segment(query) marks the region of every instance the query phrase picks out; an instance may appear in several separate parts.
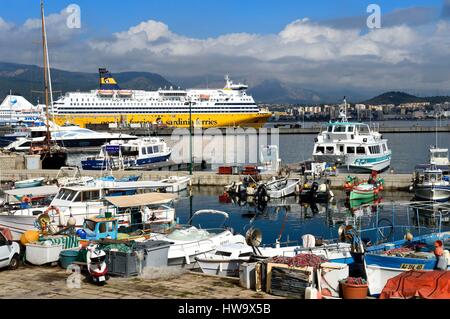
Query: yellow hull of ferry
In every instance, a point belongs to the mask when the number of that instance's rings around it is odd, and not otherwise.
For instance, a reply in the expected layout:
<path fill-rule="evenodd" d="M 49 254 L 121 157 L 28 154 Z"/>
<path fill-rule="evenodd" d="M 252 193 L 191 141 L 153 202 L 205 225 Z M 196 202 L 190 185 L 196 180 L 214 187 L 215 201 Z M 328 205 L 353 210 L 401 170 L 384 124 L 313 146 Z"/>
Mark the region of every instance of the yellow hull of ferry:
<path fill-rule="evenodd" d="M 158 123 L 172 127 L 188 128 L 190 126 L 189 121 L 189 113 L 177 113 L 175 114 L 81 114 L 71 115 L 54 114 L 54 120 L 58 125 L 62 125 L 66 123 L 70 123 L 84 127 L 88 124 L 99 124 L 116 123 L 120 124 L 143 123 L 150 123 L 154 124 Z M 271 116 L 271 113 L 260 112 L 262 113 L 217 113 L 201 114 L 193 113 L 192 118 L 193 126 L 205 128 L 222 127 L 248 127 L 261 128 Z"/>

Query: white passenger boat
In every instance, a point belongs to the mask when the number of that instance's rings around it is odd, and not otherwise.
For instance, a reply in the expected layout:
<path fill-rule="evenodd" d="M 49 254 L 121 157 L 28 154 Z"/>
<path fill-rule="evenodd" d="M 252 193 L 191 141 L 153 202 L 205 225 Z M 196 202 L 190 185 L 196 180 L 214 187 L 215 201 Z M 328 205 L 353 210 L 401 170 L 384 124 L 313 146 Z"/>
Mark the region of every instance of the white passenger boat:
<path fill-rule="evenodd" d="M 368 125 L 363 123 L 351 122 L 347 121 L 346 111 L 347 103 L 344 99 L 344 109 L 340 114 L 341 121 L 327 123 L 327 129 L 319 134 L 316 138 L 312 155 L 315 162 L 325 162 L 337 166 L 339 171 L 367 173 L 373 171 L 382 172 L 389 168 L 390 165 L 392 152 L 387 145 L 387 140 L 383 138 L 379 132 L 372 131 Z"/>

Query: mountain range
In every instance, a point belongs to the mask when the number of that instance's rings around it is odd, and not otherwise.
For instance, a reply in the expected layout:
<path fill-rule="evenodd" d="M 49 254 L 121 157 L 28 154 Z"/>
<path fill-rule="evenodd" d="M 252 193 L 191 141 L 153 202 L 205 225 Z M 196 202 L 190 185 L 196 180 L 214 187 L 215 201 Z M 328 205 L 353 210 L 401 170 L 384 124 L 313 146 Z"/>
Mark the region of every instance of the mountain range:
<path fill-rule="evenodd" d="M 43 68 L 32 65 L 17 64 L 0 62 L 0 97 L 3 97 L 11 92 L 25 97 L 31 102 L 35 104 L 38 98 L 42 98 L 43 84 Z M 52 88 L 55 97 L 70 91 L 87 91 L 98 88 L 99 83 L 99 78 L 97 73 L 72 72 L 56 69 L 51 69 L 52 83 Z M 129 89 L 156 90 L 159 88 L 173 86 L 173 84 L 158 74 L 146 72 L 121 72 L 112 74 L 122 89 Z"/>
<path fill-rule="evenodd" d="M 450 96 L 440 96 L 420 97 L 402 92 L 394 91 L 390 91 L 392 92 L 387 92 L 372 98 L 368 100 L 363 101 L 360 103 L 367 104 L 375 105 L 388 104 L 392 104 L 397 105 L 405 103 L 412 103 L 429 102 L 433 104 L 436 103 L 442 103 L 450 100 Z"/>
<path fill-rule="evenodd" d="M 259 103 L 300 104 L 320 104 L 342 102 L 342 90 L 328 90 L 324 93 L 317 90 L 303 88 L 296 84 L 273 79 L 261 79 L 249 77 L 232 79 L 236 82 L 242 82 L 249 85 L 248 93 L 254 97 L 255 101 Z M 115 73 L 114 70 L 110 70 L 121 88 L 126 89 L 156 90 L 160 88 L 178 87 L 189 88 L 221 88 L 225 85 L 224 77 L 216 75 L 166 78 L 158 74 L 149 72 L 121 72 Z M 10 92 L 23 96 L 35 105 L 38 99 L 42 99 L 43 83 L 43 69 L 39 66 L 12 63 L 0 62 L 0 100 Z M 69 91 L 87 91 L 98 88 L 98 73 L 75 72 L 55 69 L 51 72 L 54 95 L 56 97 Z M 367 99 L 369 93 L 346 89 L 347 97 L 350 102 L 360 101 L 365 104 L 396 104 L 429 101 L 433 103 L 438 103 L 450 100 L 449 96 L 419 97 L 398 91 L 387 92 L 370 99 Z"/>

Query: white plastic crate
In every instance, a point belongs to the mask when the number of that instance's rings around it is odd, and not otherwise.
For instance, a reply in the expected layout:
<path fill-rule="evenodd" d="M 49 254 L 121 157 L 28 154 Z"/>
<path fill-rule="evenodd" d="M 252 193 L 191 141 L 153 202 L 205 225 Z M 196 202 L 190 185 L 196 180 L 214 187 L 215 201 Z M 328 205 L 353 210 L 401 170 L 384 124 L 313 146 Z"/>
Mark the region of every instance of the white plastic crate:
<path fill-rule="evenodd" d="M 48 263 L 57 262 L 59 259 L 59 255 L 63 248 L 63 244 L 50 245 L 40 244 L 35 244 L 31 243 L 26 245 L 26 261 L 32 264 L 37 265 L 43 265 Z"/>

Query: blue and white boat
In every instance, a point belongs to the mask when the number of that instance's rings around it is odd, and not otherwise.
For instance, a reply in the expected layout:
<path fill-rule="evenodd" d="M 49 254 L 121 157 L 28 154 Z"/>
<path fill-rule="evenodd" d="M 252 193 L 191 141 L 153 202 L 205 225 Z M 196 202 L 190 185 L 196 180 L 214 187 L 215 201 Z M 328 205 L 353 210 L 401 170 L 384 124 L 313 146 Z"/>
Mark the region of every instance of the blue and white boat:
<path fill-rule="evenodd" d="M 326 163 L 336 165 L 339 171 L 359 173 L 367 173 L 373 171 L 381 172 L 387 170 L 390 165 L 392 153 L 387 144 L 387 140 L 383 138 L 381 134 L 372 130 L 367 124 L 356 122 L 351 122 L 347 120 L 346 111 L 347 103 L 344 99 L 344 110 L 342 110 L 340 116 L 341 120 L 328 123 L 326 130 L 318 134 L 316 138 L 312 155 L 315 162 Z"/>
<path fill-rule="evenodd" d="M 167 145 L 163 139 L 154 137 L 147 137 L 129 141 L 119 140 L 114 140 L 102 146 L 99 154 L 94 157 L 88 157 L 81 162 L 83 170 L 105 170 L 124 169 L 132 167 L 143 167 L 150 164 L 167 161 L 170 157 L 172 150 Z"/>
<path fill-rule="evenodd" d="M 391 243 L 378 245 L 367 248 L 364 258 L 365 267 L 370 295 L 379 295 L 382 291 L 388 280 L 406 271 L 417 270 L 429 271 L 434 270 L 437 260 L 433 252 L 434 247 L 433 245 L 436 240 L 440 240 L 444 242 L 450 240 L 450 232 L 440 232 L 419 236 L 410 241 L 406 239 L 395 241 Z"/>
<path fill-rule="evenodd" d="M 423 170 L 416 168 L 414 181 L 413 186 L 415 193 L 415 197 L 421 200 L 434 201 L 447 202 L 450 198 L 450 182 L 447 177 L 443 176 L 443 172 L 440 168 L 439 170 L 435 165 L 431 165 L 430 167 Z"/>

